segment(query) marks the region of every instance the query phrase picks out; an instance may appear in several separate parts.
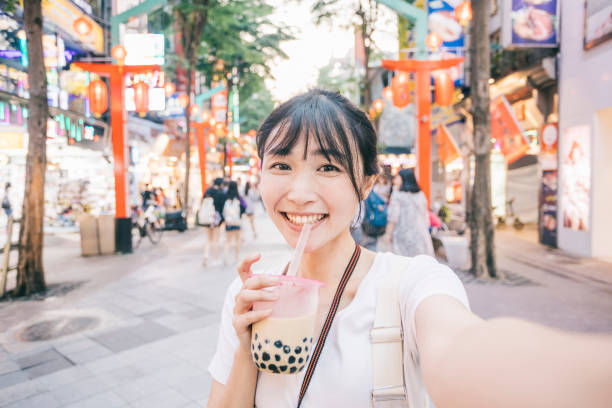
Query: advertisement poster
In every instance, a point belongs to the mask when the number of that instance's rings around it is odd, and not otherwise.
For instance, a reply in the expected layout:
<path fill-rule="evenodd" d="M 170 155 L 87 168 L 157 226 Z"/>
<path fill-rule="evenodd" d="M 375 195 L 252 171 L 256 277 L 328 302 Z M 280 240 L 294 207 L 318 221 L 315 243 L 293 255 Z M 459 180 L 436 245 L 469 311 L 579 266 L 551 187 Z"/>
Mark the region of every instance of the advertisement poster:
<path fill-rule="evenodd" d="M 547 123 L 542 127 L 541 134 L 541 140 L 540 163 L 543 170 L 557 170 L 558 166 L 558 127 L 557 123 Z"/>
<path fill-rule="evenodd" d="M 612 38 L 612 2 L 609 0 L 584 0 L 584 10 L 584 49 L 589 49 Z"/>
<path fill-rule="evenodd" d="M 503 41 L 504 47 L 554 47 L 558 45 L 558 28 L 559 24 L 558 11 L 558 0 L 507 0 L 504 18 Z"/>
<path fill-rule="evenodd" d="M 563 135 L 563 147 L 561 157 L 563 169 L 562 188 L 561 194 L 562 206 L 563 226 L 574 230 L 587 231 L 589 227 L 590 187 L 591 173 L 590 164 L 591 160 L 590 129 L 588 125 L 565 128 Z"/>
<path fill-rule="evenodd" d="M 557 247 L 557 214 L 558 210 L 557 201 L 557 170 L 544 170 L 542 174 L 542 181 L 540 203 L 540 243 L 553 247 Z"/>
<path fill-rule="evenodd" d="M 522 128 L 519 122 L 515 116 L 512 108 L 504 96 L 501 96 L 494 100 L 491 106 L 491 133 L 496 145 L 498 145 L 505 159 L 507 164 L 512 163 L 524 155 L 529 149 L 529 143 L 525 136 Z"/>
<path fill-rule="evenodd" d="M 428 18 L 429 30 L 436 33 L 441 37 L 443 41 L 440 52 L 432 56 L 433 59 L 451 58 L 464 55 L 463 49 L 465 41 L 465 36 L 463 28 L 455 18 L 454 10 L 464 0 L 430 0 L 428 3 Z M 451 68 L 448 71 L 457 86 L 463 85 L 464 82 L 463 63 L 458 66 Z"/>

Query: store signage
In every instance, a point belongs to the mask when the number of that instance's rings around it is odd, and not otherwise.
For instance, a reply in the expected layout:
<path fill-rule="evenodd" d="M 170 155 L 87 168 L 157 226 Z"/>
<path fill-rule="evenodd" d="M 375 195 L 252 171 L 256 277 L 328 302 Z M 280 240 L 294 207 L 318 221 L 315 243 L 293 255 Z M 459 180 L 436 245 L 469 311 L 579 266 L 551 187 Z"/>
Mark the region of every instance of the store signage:
<path fill-rule="evenodd" d="M 148 111 L 164 111 L 166 108 L 166 100 L 164 88 L 150 88 L 148 92 L 149 96 L 149 100 Z M 136 109 L 135 103 L 134 88 L 125 88 L 125 105 L 126 111 L 135 111 Z"/>
<path fill-rule="evenodd" d="M 525 136 L 520 123 L 515 116 L 512 107 L 503 95 L 494 100 L 491 106 L 491 135 L 495 139 L 495 143 L 499 145 L 501 151 L 504 156 L 506 163 L 510 164 L 526 154 L 529 149 L 529 143 Z"/>
<path fill-rule="evenodd" d="M 584 0 L 584 49 L 589 49 L 608 40 L 612 39 L 612 3 L 599 0 Z"/>
<path fill-rule="evenodd" d="M 446 126 L 440 125 L 437 130 L 436 134 L 435 139 L 438 145 L 438 155 L 440 159 L 445 166 L 457 159 L 461 157 L 460 151 L 453 137 Z"/>
<path fill-rule="evenodd" d="M 541 139 L 540 162 L 542 170 L 557 170 L 558 164 L 558 127 L 557 123 L 547 123 L 542 127 L 541 134 Z"/>
<path fill-rule="evenodd" d="M 164 34 L 151 34 L 127 33 L 124 37 L 124 42 L 123 44 L 127 52 L 125 60 L 126 65 L 164 65 Z"/>
<path fill-rule="evenodd" d="M 428 3 L 428 22 L 430 31 L 438 34 L 443 40 L 440 51 L 431 56 L 434 59 L 439 59 L 450 58 L 464 55 L 465 35 L 463 28 L 455 18 L 454 9 L 462 2 L 459 0 L 430 0 Z M 463 85 L 464 81 L 464 68 L 463 63 L 447 70 L 457 86 Z"/>
<path fill-rule="evenodd" d="M 0 131 L 0 150 L 22 150 L 26 148 L 26 133 L 22 130 L 4 130 L 4 129 Z"/>
<path fill-rule="evenodd" d="M 502 30 L 502 44 L 504 48 L 519 47 L 555 47 L 559 44 L 558 33 L 559 21 L 558 0 L 509 0 L 504 2 L 504 10 Z"/>
<path fill-rule="evenodd" d="M 561 153 L 562 178 L 561 203 L 564 227 L 575 230 L 587 231 L 589 227 L 590 201 L 591 159 L 590 126 L 582 125 L 564 129 Z"/>
<path fill-rule="evenodd" d="M 225 123 L 227 114 L 228 106 L 228 92 L 227 87 L 226 89 L 217 93 L 212 96 L 211 101 L 212 116 L 217 122 L 221 122 Z"/>
<path fill-rule="evenodd" d="M 539 218 L 540 236 L 540 243 L 553 247 L 557 246 L 557 216 L 558 211 L 557 198 L 557 192 L 558 174 L 557 170 L 544 170 L 542 173 L 542 180 L 540 202 L 540 214 Z"/>
<path fill-rule="evenodd" d="M 69 0 L 42 0 L 42 10 L 44 19 L 52 23 L 71 37 L 76 40 L 81 42 L 89 49 L 100 54 L 104 54 L 104 33 L 102 27 Z M 92 28 L 91 33 L 86 36 L 80 36 L 73 30 L 72 25 L 75 20 L 82 16 L 91 24 Z"/>

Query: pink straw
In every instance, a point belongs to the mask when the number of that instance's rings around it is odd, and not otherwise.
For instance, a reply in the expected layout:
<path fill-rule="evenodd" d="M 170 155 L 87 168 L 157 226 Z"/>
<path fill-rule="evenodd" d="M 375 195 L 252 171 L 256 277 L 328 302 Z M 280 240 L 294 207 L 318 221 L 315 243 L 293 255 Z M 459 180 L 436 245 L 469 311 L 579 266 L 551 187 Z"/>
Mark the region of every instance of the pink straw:
<path fill-rule="evenodd" d="M 286 276 L 296 276 L 297 271 L 300 264 L 301 260 L 312 226 L 312 224 L 305 224 L 302 229 L 290 264 Z"/>

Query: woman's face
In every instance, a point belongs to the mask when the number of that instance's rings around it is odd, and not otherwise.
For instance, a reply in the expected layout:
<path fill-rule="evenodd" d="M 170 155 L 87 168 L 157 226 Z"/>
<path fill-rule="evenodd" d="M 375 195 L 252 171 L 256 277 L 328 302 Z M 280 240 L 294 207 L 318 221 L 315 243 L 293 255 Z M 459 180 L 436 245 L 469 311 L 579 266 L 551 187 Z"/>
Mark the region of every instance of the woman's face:
<path fill-rule="evenodd" d="M 394 187 L 399 189 L 401 187 L 402 183 L 402 179 L 400 175 L 398 173 L 393 179 L 393 183 Z"/>
<path fill-rule="evenodd" d="M 261 196 L 270 217 L 287 242 L 294 248 L 297 243 L 303 224 L 313 225 L 306 249 L 307 252 L 315 251 L 344 233 L 349 234 L 349 227 L 357 209 L 358 201 L 348 173 L 337 163 L 328 161 L 318 149 L 317 143 L 310 143 L 306 157 L 304 160 L 304 138 L 301 138 L 288 155 L 284 156 L 266 153 L 263 158 L 260 188 Z"/>

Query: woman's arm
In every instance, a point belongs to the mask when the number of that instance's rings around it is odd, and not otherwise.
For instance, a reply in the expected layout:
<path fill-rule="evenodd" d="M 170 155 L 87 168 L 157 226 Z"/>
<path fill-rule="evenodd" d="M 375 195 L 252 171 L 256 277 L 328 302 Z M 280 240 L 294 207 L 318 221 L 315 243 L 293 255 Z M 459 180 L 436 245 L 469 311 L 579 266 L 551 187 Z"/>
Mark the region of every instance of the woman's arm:
<path fill-rule="evenodd" d="M 226 385 L 213 380 L 208 401 L 207 407 L 212 408 L 220 407 L 225 408 L 239 407 L 252 408 L 254 404 L 255 391 L 257 378 L 257 369 L 252 361 L 252 358 L 249 352 L 245 352 L 239 347 L 234 356 L 234 363 Z"/>
<path fill-rule="evenodd" d="M 484 408 L 549 407 L 560 408 L 569 407 L 609 408 L 612 404 L 612 339 L 608 337 L 561 332 L 514 318 L 502 318 L 483 321 L 450 296 L 435 295 L 423 300 L 416 312 L 417 340 L 424 379 L 430 394 L 438 408 Z"/>

